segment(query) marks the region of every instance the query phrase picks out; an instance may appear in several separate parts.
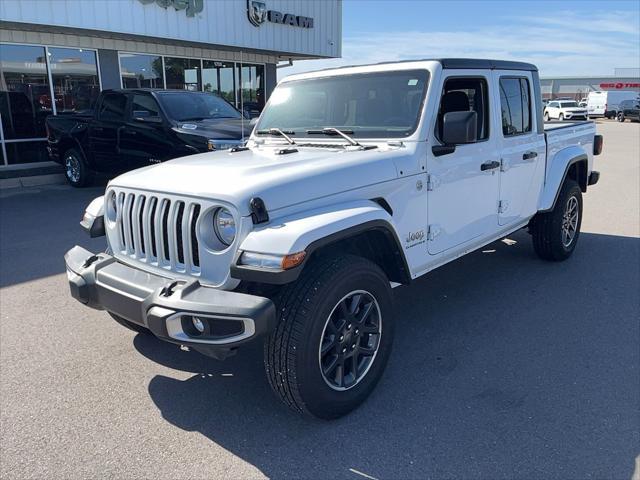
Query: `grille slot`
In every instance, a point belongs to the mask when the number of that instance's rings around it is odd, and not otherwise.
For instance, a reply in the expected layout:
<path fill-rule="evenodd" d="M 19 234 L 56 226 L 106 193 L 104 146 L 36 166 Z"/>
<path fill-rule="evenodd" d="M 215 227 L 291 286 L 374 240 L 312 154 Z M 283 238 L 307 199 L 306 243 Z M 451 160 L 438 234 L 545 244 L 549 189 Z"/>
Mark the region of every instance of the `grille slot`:
<path fill-rule="evenodd" d="M 158 197 L 144 194 L 120 192 L 117 196 L 117 237 L 121 253 L 153 265 L 190 274 L 200 274 L 199 247 L 196 224 L 202 208 L 199 203 Z"/>

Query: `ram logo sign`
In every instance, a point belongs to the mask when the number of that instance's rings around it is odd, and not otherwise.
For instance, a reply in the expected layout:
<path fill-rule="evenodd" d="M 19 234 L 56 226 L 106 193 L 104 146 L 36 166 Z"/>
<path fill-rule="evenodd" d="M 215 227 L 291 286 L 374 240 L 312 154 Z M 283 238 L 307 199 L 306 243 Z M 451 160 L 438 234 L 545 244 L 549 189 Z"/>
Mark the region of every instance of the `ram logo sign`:
<path fill-rule="evenodd" d="M 313 18 L 304 16 L 300 16 L 289 13 L 283 13 L 273 10 L 267 10 L 266 3 L 258 0 L 247 0 L 247 13 L 249 21 L 255 26 L 258 27 L 266 21 L 273 23 L 305 28 L 313 28 Z"/>
<path fill-rule="evenodd" d="M 138 0 L 143 4 L 148 4 L 155 3 L 159 6 L 166 9 L 171 6 L 177 11 L 181 10 L 185 10 L 186 16 L 189 17 L 193 17 L 197 14 L 202 12 L 204 7 L 204 0 Z"/>

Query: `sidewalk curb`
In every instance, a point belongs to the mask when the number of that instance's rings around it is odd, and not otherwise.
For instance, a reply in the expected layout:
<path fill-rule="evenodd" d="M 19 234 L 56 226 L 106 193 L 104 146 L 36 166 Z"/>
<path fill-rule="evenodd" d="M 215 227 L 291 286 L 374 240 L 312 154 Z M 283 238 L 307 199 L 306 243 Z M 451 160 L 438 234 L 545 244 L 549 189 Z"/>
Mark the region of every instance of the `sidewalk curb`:
<path fill-rule="evenodd" d="M 64 184 L 66 181 L 64 174 L 48 174 L 46 175 L 41 175 L 22 177 L 0 179 L 0 190 L 30 187 L 48 185 L 53 185 Z"/>

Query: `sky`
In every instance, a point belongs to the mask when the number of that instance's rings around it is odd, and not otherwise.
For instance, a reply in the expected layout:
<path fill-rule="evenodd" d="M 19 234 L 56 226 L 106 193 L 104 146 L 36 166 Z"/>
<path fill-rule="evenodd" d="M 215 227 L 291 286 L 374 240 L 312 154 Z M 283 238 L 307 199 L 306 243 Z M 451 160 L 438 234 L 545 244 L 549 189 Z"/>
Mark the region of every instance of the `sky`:
<path fill-rule="evenodd" d="M 426 58 L 461 57 L 507 59 L 531 62 L 538 66 L 542 76 L 570 76 L 613 75 L 614 68 L 640 68 L 640 0 L 486 0 L 465 1 L 453 0 L 343 0 L 343 30 L 342 59 L 298 61 L 291 67 L 279 69 L 280 79 L 290 74 L 336 66 L 373 63 L 385 61 Z"/>

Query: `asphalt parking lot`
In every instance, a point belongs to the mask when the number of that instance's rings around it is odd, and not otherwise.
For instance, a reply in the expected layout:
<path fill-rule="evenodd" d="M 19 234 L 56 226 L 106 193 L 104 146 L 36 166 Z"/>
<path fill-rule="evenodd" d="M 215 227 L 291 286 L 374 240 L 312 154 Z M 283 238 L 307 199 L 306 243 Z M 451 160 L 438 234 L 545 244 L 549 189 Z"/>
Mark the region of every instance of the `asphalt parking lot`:
<path fill-rule="evenodd" d="M 369 400 L 355 413 L 334 423 L 307 420 L 287 411 L 271 393 L 262 369 L 261 345 L 255 345 L 223 363 L 123 329 L 102 312 L 88 310 L 69 297 L 62 254 L 76 243 L 95 250 L 104 249 L 104 239 L 87 239 L 77 225 L 85 206 L 103 187 L 79 190 L 58 186 L 0 191 L 0 328 L 1 474 L 3 478 L 372 478 L 558 478 L 631 478 L 640 448 L 640 355 L 640 124 L 601 122 L 597 127 L 606 140 L 604 154 L 595 160 L 602 180 L 586 194 L 582 237 L 573 258 L 562 264 L 545 263 L 535 257 L 528 234 L 520 232 L 511 237 L 515 242 L 498 242 L 432 273 L 410 286 L 395 290 L 398 326 L 393 355 L 383 380 Z"/>

